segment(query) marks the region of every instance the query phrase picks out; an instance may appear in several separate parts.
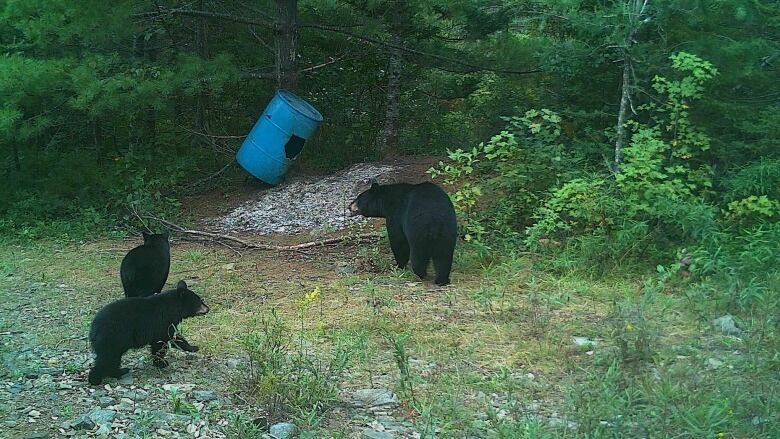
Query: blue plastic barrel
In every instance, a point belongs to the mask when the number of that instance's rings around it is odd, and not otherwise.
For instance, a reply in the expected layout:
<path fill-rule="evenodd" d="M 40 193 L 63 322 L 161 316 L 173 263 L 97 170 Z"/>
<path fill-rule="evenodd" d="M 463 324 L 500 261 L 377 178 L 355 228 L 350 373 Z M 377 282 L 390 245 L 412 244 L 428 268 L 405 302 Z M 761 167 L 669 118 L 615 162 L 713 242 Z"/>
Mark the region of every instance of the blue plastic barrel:
<path fill-rule="evenodd" d="M 280 88 L 250 132 L 238 152 L 236 158 L 241 167 L 255 177 L 264 182 L 272 185 L 276 185 L 281 182 L 293 160 L 297 158 L 301 152 L 305 141 L 311 137 L 323 120 L 322 116 L 312 105 L 289 91 Z"/>

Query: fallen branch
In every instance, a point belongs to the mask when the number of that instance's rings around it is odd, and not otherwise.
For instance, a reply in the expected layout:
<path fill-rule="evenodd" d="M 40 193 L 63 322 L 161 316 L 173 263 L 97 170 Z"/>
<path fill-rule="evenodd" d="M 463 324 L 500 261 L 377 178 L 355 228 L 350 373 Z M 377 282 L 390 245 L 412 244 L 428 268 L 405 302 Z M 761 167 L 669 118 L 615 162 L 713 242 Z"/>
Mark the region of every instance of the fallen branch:
<path fill-rule="evenodd" d="M 378 238 L 382 235 L 375 233 L 370 233 L 355 235 L 348 235 L 286 246 L 252 243 L 236 237 L 229 235 L 185 228 L 179 225 L 163 219 L 148 215 L 144 215 L 143 218 L 157 221 L 173 231 L 189 235 L 208 239 L 221 244 L 226 245 L 223 241 L 228 241 L 237 243 L 246 248 L 259 250 L 278 251 L 299 251 L 315 247 L 331 245 L 347 241 L 352 241 L 361 242 Z"/>

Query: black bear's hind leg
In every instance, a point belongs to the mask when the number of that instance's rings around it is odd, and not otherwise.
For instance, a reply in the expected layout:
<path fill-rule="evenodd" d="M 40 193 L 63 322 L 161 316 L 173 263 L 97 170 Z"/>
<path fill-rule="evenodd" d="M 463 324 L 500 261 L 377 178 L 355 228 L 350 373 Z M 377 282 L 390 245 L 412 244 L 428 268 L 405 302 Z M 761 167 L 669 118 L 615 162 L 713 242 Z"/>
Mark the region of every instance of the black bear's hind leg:
<path fill-rule="evenodd" d="M 90 384 L 95 385 L 101 384 L 104 377 L 113 377 L 116 370 L 118 371 L 121 360 L 121 355 L 117 355 L 113 353 L 103 353 L 101 354 L 97 354 L 94 364 L 88 375 L 88 380 Z"/>
<path fill-rule="evenodd" d="M 173 338 L 173 346 L 183 351 L 188 352 L 196 352 L 200 349 L 198 346 L 189 344 L 186 339 L 179 334 L 176 334 Z"/>
<path fill-rule="evenodd" d="M 159 341 L 154 343 L 150 346 L 152 356 L 153 366 L 160 368 L 166 368 L 169 364 L 165 357 L 167 350 L 167 342 L 163 341 Z"/>
<path fill-rule="evenodd" d="M 410 257 L 413 271 L 420 279 L 424 280 L 427 276 L 427 271 L 429 262 L 431 257 L 430 250 L 418 245 L 411 249 Z"/>
<path fill-rule="evenodd" d="M 453 258 L 453 253 L 451 250 L 447 252 L 442 252 L 445 254 L 438 254 L 433 256 L 433 263 L 436 275 L 434 283 L 441 286 L 446 285 L 450 283 L 450 279 L 449 277 L 451 270 Z"/>

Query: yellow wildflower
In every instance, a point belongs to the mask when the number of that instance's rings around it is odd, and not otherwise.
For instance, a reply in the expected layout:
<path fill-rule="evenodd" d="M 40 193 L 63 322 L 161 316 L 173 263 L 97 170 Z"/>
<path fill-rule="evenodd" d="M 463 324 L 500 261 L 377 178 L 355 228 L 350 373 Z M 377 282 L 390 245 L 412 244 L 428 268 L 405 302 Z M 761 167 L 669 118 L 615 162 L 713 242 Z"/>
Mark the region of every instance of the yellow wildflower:
<path fill-rule="evenodd" d="M 300 308 L 306 308 L 319 299 L 321 295 L 321 291 L 319 286 L 316 286 L 312 292 L 306 294 L 303 299 L 300 300 L 298 304 Z"/>

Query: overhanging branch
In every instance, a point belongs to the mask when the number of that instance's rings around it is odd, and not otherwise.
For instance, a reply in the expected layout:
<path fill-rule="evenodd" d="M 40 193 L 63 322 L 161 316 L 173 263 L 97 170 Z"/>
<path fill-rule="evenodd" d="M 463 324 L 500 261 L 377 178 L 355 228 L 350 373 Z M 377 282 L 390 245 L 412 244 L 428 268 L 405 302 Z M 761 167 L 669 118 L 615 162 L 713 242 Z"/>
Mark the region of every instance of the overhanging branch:
<path fill-rule="evenodd" d="M 304 23 L 297 26 L 300 28 L 312 28 L 345 35 L 379 46 L 399 50 L 411 54 L 447 62 L 465 67 L 471 70 L 463 71 L 459 73 L 472 73 L 482 71 L 489 71 L 497 73 L 512 74 L 528 74 L 541 72 L 541 69 L 525 70 L 520 70 L 497 68 L 492 68 L 473 64 L 460 60 L 439 55 L 385 42 L 369 37 L 345 30 L 341 28 L 313 23 Z"/>
<path fill-rule="evenodd" d="M 131 17 L 138 19 L 153 18 L 162 17 L 168 15 L 180 15 L 196 17 L 216 19 L 221 20 L 250 25 L 255 25 L 275 29 L 276 25 L 270 21 L 240 17 L 228 14 L 217 13 L 205 11 L 201 11 L 185 9 L 169 9 L 155 12 L 151 12 L 135 14 Z"/>
<path fill-rule="evenodd" d="M 539 73 L 542 69 L 520 70 L 482 66 L 457 59 L 422 51 L 399 45 L 389 43 L 370 37 L 346 30 L 342 27 L 312 23 L 300 23 L 297 28 L 310 28 L 339 34 L 354 38 L 382 48 L 399 50 L 405 53 L 419 57 L 432 59 L 453 65 L 462 66 L 464 70 L 449 69 L 439 66 L 431 66 L 438 69 L 460 73 L 473 73 L 485 71 L 497 73 L 519 75 Z M 169 9 L 169 10 L 136 14 L 132 16 L 137 19 L 150 18 L 155 18 L 167 15 L 180 15 L 209 18 L 228 21 L 243 24 L 261 26 L 272 29 L 276 29 L 277 25 L 270 21 L 258 19 L 239 17 L 233 15 L 185 9 Z M 265 74 L 251 74 L 250 78 L 266 79 Z"/>

